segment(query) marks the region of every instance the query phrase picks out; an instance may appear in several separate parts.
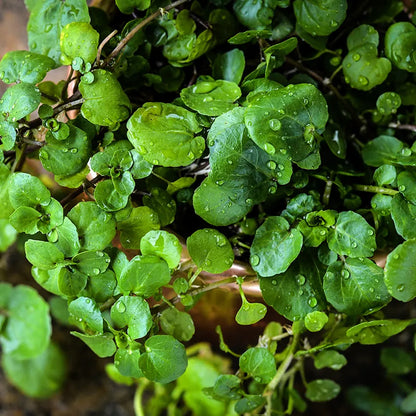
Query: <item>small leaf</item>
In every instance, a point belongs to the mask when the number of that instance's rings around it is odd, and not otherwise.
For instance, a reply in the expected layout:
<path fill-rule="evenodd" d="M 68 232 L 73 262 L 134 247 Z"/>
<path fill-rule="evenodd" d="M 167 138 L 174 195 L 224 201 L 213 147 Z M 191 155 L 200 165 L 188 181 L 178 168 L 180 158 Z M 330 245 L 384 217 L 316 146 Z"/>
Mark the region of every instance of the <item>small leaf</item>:
<path fill-rule="evenodd" d="M 143 376 L 138 364 L 141 353 L 139 348 L 140 344 L 136 343 L 130 344 L 128 349 L 118 349 L 114 357 L 114 363 L 117 369 L 122 375 L 126 377 L 130 377 L 139 378 Z"/>
<path fill-rule="evenodd" d="M 40 103 L 41 93 L 40 95 L 39 89 L 32 84 L 22 82 L 9 87 L 4 93 L 0 100 L 0 115 L 4 117 L 4 120 L 11 122 L 15 122 L 24 117 L 25 117 L 35 111 Z"/>
<path fill-rule="evenodd" d="M 399 68 L 411 72 L 416 72 L 416 63 L 414 57 L 414 53 L 416 42 L 416 28 L 411 22 L 398 22 L 391 25 L 388 29 L 385 36 L 385 48 L 386 56 Z"/>
<path fill-rule="evenodd" d="M 275 360 L 272 354 L 265 348 L 254 347 L 256 348 L 250 348 L 244 352 L 241 356 L 239 360 L 240 369 L 248 374 L 254 378 L 256 382 L 263 384 L 269 383 L 272 379 L 276 372 L 276 365 Z"/>
<path fill-rule="evenodd" d="M 161 313 L 160 318 L 160 324 L 161 328 L 166 334 L 171 335 L 180 341 L 189 341 L 195 333 L 195 329 L 193 321 L 191 315 L 185 312 L 180 311 L 175 308 L 168 308 Z"/>
<path fill-rule="evenodd" d="M 415 360 L 414 355 L 398 347 L 384 347 L 381 351 L 380 359 L 381 363 L 386 370 L 390 374 L 407 374 L 414 370 L 416 364 Z"/>
<path fill-rule="evenodd" d="M 238 311 L 235 317 L 236 322 L 241 325 L 250 325 L 254 324 L 264 318 L 267 312 L 267 307 L 260 303 L 250 303 L 246 301 L 242 305 Z"/>
<path fill-rule="evenodd" d="M 116 351 L 116 346 L 112 334 L 108 333 L 93 335 L 88 335 L 73 331 L 69 332 L 74 336 L 82 340 L 97 356 L 101 358 L 108 357 L 112 356 Z"/>
<path fill-rule="evenodd" d="M 305 317 L 305 328 L 312 332 L 318 332 L 323 329 L 323 328 L 326 324 L 328 321 L 328 317 L 324 312 L 319 311 L 315 311 L 308 313 Z"/>
<path fill-rule="evenodd" d="M 245 59 L 244 54 L 241 50 L 237 49 L 233 49 L 225 53 L 218 55 L 215 60 L 213 66 L 213 77 L 217 79 L 221 79 L 239 84 L 241 80 L 244 71 L 245 65 Z M 1 63 L 0 66 L 1 69 Z"/>
<path fill-rule="evenodd" d="M 25 248 L 26 258 L 35 266 L 41 269 L 46 270 L 54 268 L 61 262 L 64 260 L 64 254 L 52 243 L 43 241 L 35 240 L 28 240 L 25 244 Z"/>
<path fill-rule="evenodd" d="M 72 318 L 78 321 L 85 322 L 89 329 L 95 332 L 102 333 L 103 331 L 103 318 L 100 310 L 95 301 L 87 297 L 80 297 L 76 299 L 69 303 L 68 307 L 68 311 Z"/>
<path fill-rule="evenodd" d="M 319 379 L 308 383 L 305 395 L 307 398 L 313 402 L 322 402 L 329 401 L 337 397 L 341 389 L 339 385 L 333 381 L 328 379 Z"/>
<path fill-rule="evenodd" d="M 330 368 L 334 370 L 338 370 L 345 366 L 347 363 L 345 356 L 334 350 L 325 350 L 320 352 L 315 356 L 314 360 L 314 364 L 317 369 Z"/>
<path fill-rule="evenodd" d="M 38 205 L 48 205 L 51 199 L 49 191 L 40 179 L 29 174 L 19 172 L 11 175 L 10 189 L 9 194 L 11 204 L 15 209 L 21 206 L 26 206 L 34 208 Z"/>
<path fill-rule="evenodd" d="M 195 232 L 187 239 L 187 245 L 190 256 L 197 266 L 210 273 L 221 273 L 230 268 L 234 260 L 234 254 L 231 245 L 225 236 L 221 233 L 213 229 L 204 228 Z"/>
<path fill-rule="evenodd" d="M 186 371 L 187 363 L 186 351 L 183 345 L 170 335 L 156 335 L 149 338 L 145 343 L 146 352 L 139 357 L 139 366 L 145 377 L 152 381 L 165 384 L 175 380 Z"/>

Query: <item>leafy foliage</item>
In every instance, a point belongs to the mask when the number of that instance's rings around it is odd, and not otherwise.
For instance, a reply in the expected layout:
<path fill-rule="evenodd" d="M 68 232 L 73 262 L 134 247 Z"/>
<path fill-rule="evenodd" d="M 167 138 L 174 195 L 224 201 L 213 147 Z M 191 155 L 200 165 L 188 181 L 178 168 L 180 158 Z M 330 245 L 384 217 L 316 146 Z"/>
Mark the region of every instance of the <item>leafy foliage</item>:
<path fill-rule="evenodd" d="M 107 19 L 103 10 L 89 9 L 86 0 L 27 1 L 29 51 L 9 51 L 0 62 L 0 77 L 9 87 L 0 99 L 0 252 L 16 244 L 31 264 L 34 283 L 54 296 L 50 300 L 52 313 L 99 357 L 114 357 L 106 372 L 117 382 L 137 385 L 136 414 L 198 414 L 210 416 L 304 412 L 309 403 L 336 399 L 342 386 L 318 374 L 321 369 L 340 370 L 345 366 L 351 344 L 378 345 L 415 324 L 415 319 L 392 313 L 389 301 L 411 302 L 416 296 L 415 272 L 416 230 L 415 59 L 416 31 L 411 6 L 395 0 L 356 6 L 345 0 L 249 0 L 197 2 L 152 2 L 148 0 L 115 0 L 116 19 Z M 49 304 L 31 287 L 0 282 L 0 339 L 4 372 L 12 384 L 32 397 L 48 397 L 59 389 L 65 377 L 65 361 L 59 348 L 52 342 Z M 269 318 L 270 308 L 286 319 L 284 324 L 269 322 L 256 344 L 235 354 L 226 342 L 228 335 L 217 328 L 222 352 L 239 357 L 233 363 L 210 350 L 206 344 L 189 345 L 200 324 L 193 313 L 204 293 L 222 286 L 236 288 L 241 298 L 237 312 L 214 300 L 239 325 L 248 326 Z M 400 380 L 393 401 L 358 385 L 346 393 L 355 408 L 375 414 L 398 414 L 415 412 L 415 388 Z M 407 377 L 415 367 L 414 355 L 396 347 L 384 347 L 379 359 L 390 377 Z M 57 83 L 44 80 L 50 70 L 63 65 L 70 66 L 68 78 Z M 248 295 L 249 282 L 261 286 L 255 299 Z M 306 360 L 313 360 L 318 377 L 305 371 Z M 151 390 L 153 399 L 141 403 L 143 389 Z M 384 270 L 377 259 L 380 254 L 387 258 Z"/>

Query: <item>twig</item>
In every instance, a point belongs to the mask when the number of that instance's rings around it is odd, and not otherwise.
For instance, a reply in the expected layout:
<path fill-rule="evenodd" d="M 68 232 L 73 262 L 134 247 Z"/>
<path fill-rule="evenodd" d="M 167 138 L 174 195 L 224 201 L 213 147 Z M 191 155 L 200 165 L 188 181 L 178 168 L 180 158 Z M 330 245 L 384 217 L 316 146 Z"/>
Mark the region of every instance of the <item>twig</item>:
<path fill-rule="evenodd" d="M 414 132 L 416 132 L 416 125 L 407 124 L 403 124 L 395 123 L 391 122 L 393 123 L 389 123 L 388 127 L 394 128 L 397 129 L 408 130 Z"/>
<path fill-rule="evenodd" d="M 165 7 L 160 9 L 149 16 L 142 21 L 136 26 L 127 34 L 125 38 L 123 38 L 106 59 L 107 64 L 118 55 L 121 51 L 127 44 L 136 34 L 140 30 L 153 20 L 159 16 L 164 12 L 176 7 L 190 0 L 179 0 Z"/>
<path fill-rule="evenodd" d="M 87 181 L 87 183 L 80 186 L 72 192 L 64 197 L 60 202 L 62 206 L 64 206 L 74 198 L 84 192 L 85 186 L 86 184 L 88 187 L 92 186 L 98 182 L 102 179 L 102 176 L 98 175 L 98 176 L 91 180 L 92 181 Z"/>
<path fill-rule="evenodd" d="M 96 64 L 99 66 L 101 55 L 102 50 L 109 40 L 116 35 L 118 31 L 116 30 L 115 30 L 109 34 L 101 43 L 98 48 L 97 53 L 96 60 Z"/>

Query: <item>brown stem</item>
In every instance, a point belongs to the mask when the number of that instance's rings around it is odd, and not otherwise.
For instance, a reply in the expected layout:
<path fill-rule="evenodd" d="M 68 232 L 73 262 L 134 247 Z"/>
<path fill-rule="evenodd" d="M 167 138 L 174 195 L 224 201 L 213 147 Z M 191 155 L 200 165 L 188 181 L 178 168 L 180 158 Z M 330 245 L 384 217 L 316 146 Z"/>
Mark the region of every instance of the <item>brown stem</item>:
<path fill-rule="evenodd" d="M 388 126 L 392 128 L 406 130 L 414 132 L 416 132 L 416 125 L 406 124 L 393 123 L 389 123 L 389 125 Z"/>
<path fill-rule="evenodd" d="M 99 175 L 90 181 L 88 181 L 84 184 L 83 184 L 69 194 L 64 197 L 60 202 L 62 206 L 64 206 L 73 199 L 85 191 L 85 186 L 90 187 L 99 182 L 103 177 Z"/>
<path fill-rule="evenodd" d="M 109 34 L 101 43 L 99 46 L 97 51 L 96 64 L 99 66 L 101 55 L 102 50 L 104 47 L 112 37 L 116 35 L 118 31 L 116 30 L 115 30 Z"/>
<path fill-rule="evenodd" d="M 139 31 L 149 23 L 153 20 L 159 16 L 164 12 L 176 7 L 190 0 L 179 0 L 163 8 L 161 8 L 146 18 L 142 21 L 129 32 L 126 37 L 122 39 L 116 47 L 110 54 L 106 60 L 107 64 L 118 55 L 121 51 L 127 44 L 135 35 Z"/>

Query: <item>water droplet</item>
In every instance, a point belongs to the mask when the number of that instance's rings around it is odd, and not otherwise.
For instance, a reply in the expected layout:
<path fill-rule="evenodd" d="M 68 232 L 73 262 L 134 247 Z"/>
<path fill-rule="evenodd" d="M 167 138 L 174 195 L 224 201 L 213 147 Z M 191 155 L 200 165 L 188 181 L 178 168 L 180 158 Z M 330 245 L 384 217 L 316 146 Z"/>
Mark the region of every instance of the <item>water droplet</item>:
<path fill-rule="evenodd" d="M 403 292 L 405 289 L 405 285 L 403 284 L 399 284 L 401 285 L 398 285 L 396 289 L 398 290 L 396 291 Z"/>
<path fill-rule="evenodd" d="M 327 232 L 326 230 L 321 230 L 320 233 L 321 236 L 325 236 Z"/>
<path fill-rule="evenodd" d="M 351 245 L 352 248 L 357 248 L 357 243 L 356 242 L 352 242 Z"/>
<path fill-rule="evenodd" d="M 353 55 L 353 60 L 357 62 L 358 61 L 360 60 L 361 56 L 360 54 L 356 53 Z"/>
<path fill-rule="evenodd" d="M 52 24 L 49 24 L 45 26 L 45 32 L 50 32 L 50 31 L 52 28 L 53 27 Z"/>
<path fill-rule="evenodd" d="M 247 205 L 252 205 L 253 204 L 253 200 L 249 198 L 248 197 L 245 201 Z"/>
<path fill-rule="evenodd" d="M 331 20 L 330 25 L 333 27 L 337 27 L 338 25 L 338 24 L 335 20 Z"/>
<path fill-rule="evenodd" d="M 302 296 L 304 292 L 301 288 L 298 292 L 298 295 L 301 296 Z"/>
<path fill-rule="evenodd" d="M 359 76 L 358 81 L 361 85 L 365 86 L 368 85 L 369 81 L 365 76 Z"/>
<path fill-rule="evenodd" d="M 224 180 L 218 180 L 214 183 L 216 183 L 216 185 L 221 186 L 224 184 Z"/>
<path fill-rule="evenodd" d="M 272 284 L 275 285 L 277 285 L 277 281 L 276 280 L 272 280 Z"/>
<path fill-rule="evenodd" d="M 153 165 L 158 165 L 159 163 L 160 162 L 156 159 L 155 158 L 152 162 Z"/>
<path fill-rule="evenodd" d="M 283 148 L 281 148 L 280 151 L 281 154 L 285 155 L 287 152 L 287 150 Z"/>
<path fill-rule="evenodd" d="M 70 148 L 70 152 L 74 154 L 78 152 L 78 149 L 76 148 L 72 148 L 71 150 Z"/>
<path fill-rule="evenodd" d="M 374 288 L 372 287 L 370 287 L 369 290 L 370 293 L 374 293 Z"/>
<path fill-rule="evenodd" d="M 393 257 L 393 259 L 397 260 L 401 257 L 397 254 L 394 254 Z"/>
<path fill-rule="evenodd" d="M 102 257 L 104 256 L 104 253 L 100 251 L 98 251 L 96 252 L 97 256 Z"/>
<path fill-rule="evenodd" d="M 341 273 L 342 277 L 345 279 L 349 279 L 350 277 L 350 272 L 348 271 L 349 270 L 343 269 Z"/>
<path fill-rule="evenodd" d="M 309 100 L 306 98 L 303 99 L 303 104 L 306 105 L 309 103 Z"/>
<path fill-rule="evenodd" d="M 124 313 L 126 310 L 126 305 L 121 301 L 119 301 L 116 306 L 116 309 L 119 311 L 117 312 Z"/>
<path fill-rule="evenodd" d="M 234 162 L 230 159 L 226 161 L 228 162 L 227 163 L 230 165 L 234 164 L 232 163 Z"/>
<path fill-rule="evenodd" d="M 398 188 L 398 189 L 400 192 L 404 192 L 406 189 L 407 188 L 403 185 L 400 185 Z"/>
<path fill-rule="evenodd" d="M 271 195 L 272 194 L 276 193 L 277 189 L 278 188 L 274 185 L 273 185 L 269 187 L 268 191 Z"/>
<path fill-rule="evenodd" d="M 252 265 L 252 266 L 256 266 L 260 263 L 260 259 L 258 255 L 253 255 L 250 257 L 250 261 Z"/>
<path fill-rule="evenodd" d="M 203 101 L 204 102 L 211 102 L 213 101 L 213 97 L 209 96 L 208 96 L 204 98 Z"/>
<path fill-rule="evenodd" d="M 304 285 L 306 282 L 306 277 L 304 275 L 298 274 L 300 275 L 297 275 L 296 279 L 298 284 L 300 285 Z"/>
<path fill-rule="evenodd" d="M 267 167 L 272 170 L 275 170 L 277 166 L 276 162 L 275 162 L 271 160 L 267 162 Z"/>
<path fill-rule="evenodd" d="M 100 274 L 100 269 L 96 268 L 95 267 L 92 271 L 92 273 L 96 275 Z"/>
<path fill-rule="evenodd" d="M 308 305 L 311 307 L 315 307 L 317 304 L 318 303 L 316 298 L 314 297 L 312 297 L 308 299 Z"/>
<path fill-rule="evenodd" d="M 409 156 L 413 153 L 412 152 L 410 148 L 406 148 L 402 149 L 402 152 L 401 152 L 403 156 Z"/>
<path fill-rule="evenodd" d="M 49 158 L 49 154 L 46 150 L 42 149 L 40 153 L 40 157 L 46 160 L 50 159 Z"/>
<path fill-rule="evenodd" d="M 208 212 L 209 211 L 209 207 L 207 206 L 205 206 L 204 209 L 205 212 Z"/>
<path fill-rule="evenodd" d="M 193 160 L 194 158 L 195 160 L 195 156 L 193 152 L 191 150 L 187 155 L 188 158 Z"/>
<path fill-rule="evenodd" d="M 267 153 L 272 155 L 275 154 L 276 149 L 275 148 L 271 143 L 265 143 L 264 148 L 264 149 Z"/>
<path fill-rule="evenodd" d="M 271 119 L 270 121 L 269 119 L 269 124 L 270 128 L 274 131 L 278 131 L 281 127 L 281 123 L 280 120 L 276 119 Z"/>

